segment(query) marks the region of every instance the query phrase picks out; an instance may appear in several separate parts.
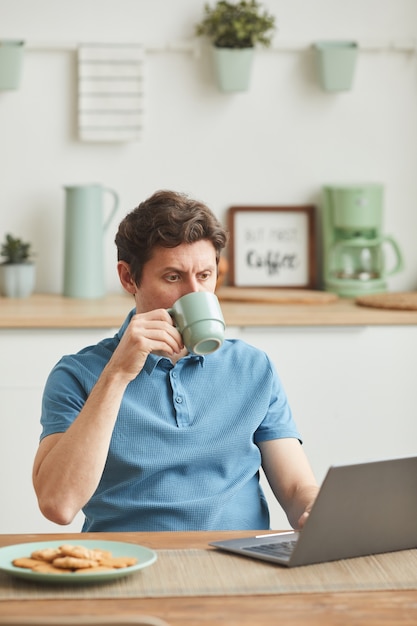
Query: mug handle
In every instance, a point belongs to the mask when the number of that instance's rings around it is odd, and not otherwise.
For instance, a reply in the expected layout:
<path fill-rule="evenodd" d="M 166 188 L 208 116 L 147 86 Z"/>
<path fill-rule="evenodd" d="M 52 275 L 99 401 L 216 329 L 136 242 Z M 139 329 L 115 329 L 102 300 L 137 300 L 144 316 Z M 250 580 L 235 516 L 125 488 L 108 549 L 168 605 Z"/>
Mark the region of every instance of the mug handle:
<path fill-rule="evenodd" d="M 174 323 L 175 327 L 177 327 L 175 316 L 174 309 L 172 308 L 168 308 L 167 311 L 171 317 Z"/>

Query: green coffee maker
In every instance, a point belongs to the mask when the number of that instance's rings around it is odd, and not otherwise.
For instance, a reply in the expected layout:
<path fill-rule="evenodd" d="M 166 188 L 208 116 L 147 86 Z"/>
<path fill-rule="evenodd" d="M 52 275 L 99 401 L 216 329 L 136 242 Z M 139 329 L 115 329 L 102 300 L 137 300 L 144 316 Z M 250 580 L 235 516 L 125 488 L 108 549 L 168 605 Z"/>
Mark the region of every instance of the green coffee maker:
<path fill-rule="evenodd" d="M 379 184 L 364 184 L 362 185 L 326 185 L 323 189 L 322 218 L 323 236 L 323 285 L 324 289 L 344 297 L 354 297 L 365 294 L 387 292 L 386 278 L 399 272 L 403 267 L 403 258 L 397 242 L 390 236 L 383 234 L 383 186 Z"/>

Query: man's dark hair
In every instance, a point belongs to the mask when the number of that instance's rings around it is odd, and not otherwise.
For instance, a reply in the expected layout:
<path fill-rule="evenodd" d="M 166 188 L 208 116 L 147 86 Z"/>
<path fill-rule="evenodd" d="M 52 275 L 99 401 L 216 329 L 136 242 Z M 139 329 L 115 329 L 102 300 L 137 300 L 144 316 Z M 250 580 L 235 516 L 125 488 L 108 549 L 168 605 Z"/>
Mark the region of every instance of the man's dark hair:
<path fill-rule="evenodd" d="M 184 243 L 191 244 L 201 240 L 211 241 L 215 249 L 217 264 L 221 253 L 227 242 L 227 233 L 214 214 L 204 203 L 190 198 L 184 194 L 171 191 L 162 190 L 156 192 L 149 198 L 141 203 L 122 220 L 115 238 L 115 242 L 118 250 L 118 260 L 123 260 L 129 264 L 132 277 L 138 286 L 140 282 L 144 265 L 151 259 L 154 248 L 158 246 L 172 248 Z"/>

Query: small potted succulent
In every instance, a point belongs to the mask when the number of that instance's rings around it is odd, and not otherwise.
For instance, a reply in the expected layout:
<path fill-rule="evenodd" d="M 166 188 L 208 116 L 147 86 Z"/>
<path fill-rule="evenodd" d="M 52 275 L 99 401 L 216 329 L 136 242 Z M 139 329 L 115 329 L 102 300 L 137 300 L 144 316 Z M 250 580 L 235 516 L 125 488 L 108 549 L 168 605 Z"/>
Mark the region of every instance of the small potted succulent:
<path fill-rule="evenodd" d="M 3 295 L 7 297 L 16 297 L 18 298 L 30 296 L 33 292 L 35 284 L 35 266 L 32 260 L 31 249 L 31 244 L 23 241 L 19 238 L 14 237 L 10 234 L 7 234 L 0 250 L 0 256 L 5 259 L 0 265 L 0 286 Z"/>
<path fill-rule="evenodd" d="M 264 10 L 256 0 L 241 0 L 235 3 L 224 0 L 218 0 L 213 8 L 207 3 L 204 8 L 204 17 L 195 27 L 196 36 L 204 36 L 211 40 L 214 66 L 220 91 L 246 91 L 249 86 L 251 70 L 255 46 L 259 44 L 266 47 L 270 46 L 275 29 L 275 17 Z"/>

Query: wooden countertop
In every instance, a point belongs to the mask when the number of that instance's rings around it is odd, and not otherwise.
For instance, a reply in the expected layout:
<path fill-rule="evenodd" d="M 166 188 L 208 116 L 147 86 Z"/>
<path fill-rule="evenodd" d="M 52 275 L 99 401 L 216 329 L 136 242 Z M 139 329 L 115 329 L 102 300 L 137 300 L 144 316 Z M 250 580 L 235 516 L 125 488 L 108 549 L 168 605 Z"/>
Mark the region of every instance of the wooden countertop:
<path fill-rule="evenodd" d="M 249 327 L 331 326 L 417 325 L 417 311 L 375 309 L 356 305 L 353 300 L 341 298 L 334 302 L 310 304 L 259 303 L 220 301 L 227 326 Z M 37 294 L 25 299 L 0 298 L 0 329 L 66 328 L 70 329 L 91 328 L 119 328 L 127 314 L 133 307 L 133 300 L 131 296 L 120 293 L 108 295 L 104 298 L 91 300 L 74 299 L 52 294 Z"/>

